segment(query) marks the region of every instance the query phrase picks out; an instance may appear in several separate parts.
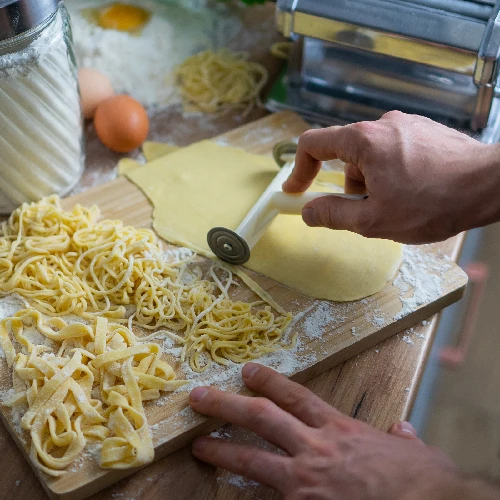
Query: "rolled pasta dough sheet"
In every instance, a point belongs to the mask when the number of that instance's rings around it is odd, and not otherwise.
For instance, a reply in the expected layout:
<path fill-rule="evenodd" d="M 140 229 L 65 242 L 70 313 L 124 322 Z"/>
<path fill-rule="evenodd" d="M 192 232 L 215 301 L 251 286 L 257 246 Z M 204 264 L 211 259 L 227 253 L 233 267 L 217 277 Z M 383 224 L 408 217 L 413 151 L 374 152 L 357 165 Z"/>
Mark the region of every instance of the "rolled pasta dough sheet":
<path fill-rule="evenodd" d="M 206 239 L 207 232 L 214 226 L 222 226 L 235 230 L 279 170 L 272 158 L 250 154 L 240 149 L 224 146 L 208 141 L 203 141 L 158 159 L 139 169 L 130 171 L 126 175 L 148 196 L 154 207 L 154 228 L 166 241 L 187 246 L 206 254 L 210 252 Z M 370 239 L 345 231 L 335 231 L 324 228 L 309 228 L 299 216 L 281 215 L 276 218 L 253 250 L 247 267 L 311 297 L 339 301 L 357 300 L 378 292 L 397 273 L 402 257 L 402 246 L 392 241 Z M 314 183 L 311 190 L 325 191 L 324 186 Z"/>

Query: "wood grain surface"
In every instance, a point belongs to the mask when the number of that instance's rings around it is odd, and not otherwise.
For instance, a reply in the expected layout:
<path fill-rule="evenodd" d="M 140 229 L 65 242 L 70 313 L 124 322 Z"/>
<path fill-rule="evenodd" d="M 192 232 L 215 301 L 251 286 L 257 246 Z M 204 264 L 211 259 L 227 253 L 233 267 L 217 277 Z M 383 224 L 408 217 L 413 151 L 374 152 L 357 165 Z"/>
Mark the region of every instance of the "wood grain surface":
<path fill-rule="evenodd" d="M 291 375 L 294 380 L 305 382 L 338 364 L 436 312 L 460 298 L 466 284 L 466 275 L 456 266 L 450 263 L 441 272 L 442 292 L 438 298 L 424 302 L 406 312 L 401 318 L 396 318 L 402 307 L 400 299 L 401 290 L 391 283 L 378 293 L 364 300 L 345 304 L 330 303 L 329 319 L 321 325 L 321 337 L 304 337 L 305 327 L 299 323 L 294 327 L 302 341 L 300 354 L 306 361 Z M 204 434 L 221 426 L 219 421 L 186 412 L 188 392 L 175 392 L 161 405 L 147 405 L 148 423 L 155 428 L 153 435 L 156 459 L 163 457 L 189 443 L 196 436 Z M 126 179 L 122 178 L 64 200 L 64 207 L 69 208 L 78 202 L 87 205 L 98 204 L 101 209 L 103 218 L 118 219 L 138 227 L 151 227 L 151 205 L 141 191 Z M 308 127 L 296 114 L 286 112 L 269 116 L 216 138 L 219 143 L 234 145 L 253 153 L 270 154 L 274 143 L 296 137 Z M 71 498 L 75 500 L 86 497 L 131 474 L 133 470 L 110 471 L 100 469 L 93 458 L 84 461 L 81 468 L 75 468 L 59 478 L 50 478 L 44 474 L 36 471 L 51 497 L 64 499 Z M 279 304 L 296 315 L 324 306 L 325 301 L 315 301 L 256 273 L 249 273 Z M 8 389 L 10 385 L 10 372 L 3 361 L 0 365 L 0 379 L 1 389 Z M 434 246 L 424 246 L 421 255 L 430 256 L 436 266 L 443 257 Z M 2 416 L 23 451 L 29 440 L 25 439 L 25 444 L 19 441 L 10 422 L 10 410 L 2 409 Z M 239 377 L 234 376 L 234 381 L 225 385 L 231 390 L 241 392 Z M 242 287 L 246 291 L 238 293 L 238 299 L 253 300 L 253 292 Z M 376 317 L 385 318 L 380 325 L 372 321 L 376 310 Z M 409 296 L 413 294 L 415 290 L 409 289 Z"/>

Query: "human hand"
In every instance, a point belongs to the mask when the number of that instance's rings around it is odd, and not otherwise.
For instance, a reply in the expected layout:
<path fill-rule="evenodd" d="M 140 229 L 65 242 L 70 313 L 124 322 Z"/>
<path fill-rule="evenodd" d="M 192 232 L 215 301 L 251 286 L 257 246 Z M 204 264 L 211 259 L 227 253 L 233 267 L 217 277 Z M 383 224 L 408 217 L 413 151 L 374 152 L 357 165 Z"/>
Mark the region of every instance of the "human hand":
<path fill-rule="evenodd" d="M 350 230 L 365 236 L 390 239 L 405 243 L 425 243 L 443 240 L 465 230 L 484 225 L 500 220 L 500 198 L 497 193 L 500 188 L 500 152 L 497 146 L 485 145 L 468 136 L 423 117 L 393 111 L 384 115 L 381 120 L 307 131 L 299 140 L 295 169 L 283 187 L 284 191 L 291 193 L 303 192 L 310 186 L 321 167 L 321 161 L 340 159 L 346 163 L 346 192 L 370 195 L 366 200 L 356 201 L 326 196 L 308 203 L 304 208 L 303 218 L 308 225 Z"/>
<path fill-rule="evenodd" d="M 195 411 L 225 420 L 252 430 L 286 452 L 286 455 L 274 454 L 268 451 L 205 437 L 197 439 L 193 445 L 193 453 L 197 458 L 275 488 L 288 500 L 310 499 L 365 500 L 441 499 L 439 492 L 442 486 L 452 484 L 459 475 L 452 461 L 440 452 L 424 445 L 406 423 L 391 427 L 393 435 L 374 429 L 366 424 L 343 415 L 305 388 L 270 369 L 250 362 L 242 370 L 245 385 L 262 396 L 253 398 L 224 392 L 210 387 L 193 389 L 189 402 Z"/>

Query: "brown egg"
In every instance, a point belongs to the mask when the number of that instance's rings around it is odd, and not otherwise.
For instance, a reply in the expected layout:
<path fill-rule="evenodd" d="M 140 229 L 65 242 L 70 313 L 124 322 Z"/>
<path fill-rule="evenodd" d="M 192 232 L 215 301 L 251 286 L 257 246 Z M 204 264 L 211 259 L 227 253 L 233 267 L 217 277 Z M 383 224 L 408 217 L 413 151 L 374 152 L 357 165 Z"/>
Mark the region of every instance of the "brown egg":
<path fill-rule="evenodd" d="M 100 103 L 97 108 L 94 119 L 94 123 L 97 134 L 101 141 L 110 149 L 116 152 L 125 153 L 132 151 L 141 145 L 145 140 L 148 134 L 149 128 L 149 120 L 145 108 L 138 102 L 129 96 L 125 95 L 116 95 Z"/>
<path fill-rule="evenodd" d="M 79 82 L 83 114 L 86 119 L 92 119 L 99 103 L 114 95 L 114 90 L 108 77 L 96 70 L 89 68 L 83 68 L 79 70 Z"/>

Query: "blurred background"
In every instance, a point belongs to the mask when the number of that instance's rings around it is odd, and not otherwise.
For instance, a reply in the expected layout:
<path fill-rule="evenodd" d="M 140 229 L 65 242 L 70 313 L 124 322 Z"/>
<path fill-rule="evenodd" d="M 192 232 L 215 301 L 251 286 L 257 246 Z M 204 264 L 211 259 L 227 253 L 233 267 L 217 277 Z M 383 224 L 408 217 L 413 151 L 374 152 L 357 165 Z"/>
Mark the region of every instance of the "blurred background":
<path fill-rule="evenodd" d="M 479 262 L 487 266 L 489 276 L 469 345 L 462 363 L 455 367 L 441 362 L 439 357 L 445 345 L 459 345 L 464 320 L 462 311 L 470 296 L 443 312 L 438 333 L 413 411 L 412 421 L 426 443 L 438 447 L 451 456 L 465 472 L 476 474 L 495 480 L 500 479 L 500 310 L 498 302 L 500 291 L 500 224 L 495 224 L 486 228 L 473 231 L 468 236 L 461 260 L 465 266 L 472 261 Z"/>

